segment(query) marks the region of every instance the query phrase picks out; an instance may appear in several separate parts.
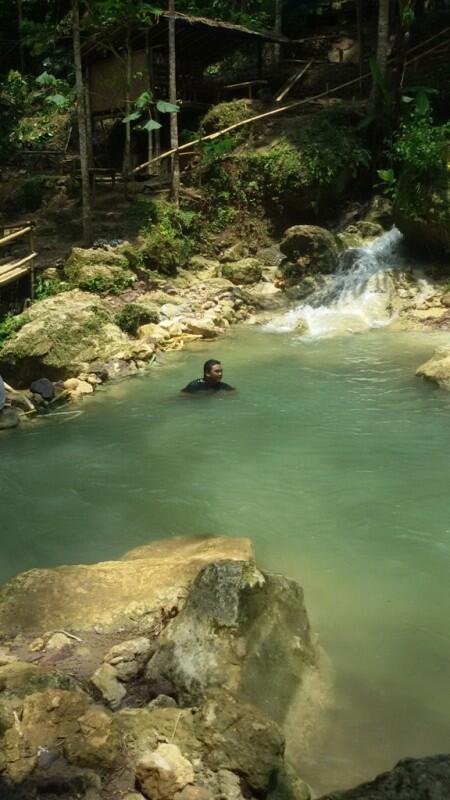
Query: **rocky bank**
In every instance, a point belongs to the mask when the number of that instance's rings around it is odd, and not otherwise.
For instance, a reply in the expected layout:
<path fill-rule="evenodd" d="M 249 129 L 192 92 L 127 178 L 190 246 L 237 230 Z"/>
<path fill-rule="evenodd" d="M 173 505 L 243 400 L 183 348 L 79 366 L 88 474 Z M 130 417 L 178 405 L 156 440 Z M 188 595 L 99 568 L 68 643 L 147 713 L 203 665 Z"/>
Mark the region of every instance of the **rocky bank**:
<path fill-rule="evenodd" d="M 64 798 L 90 800 L 173 800 L 207 800 L 211 798 L 310 798 L 309 788 L 298 777 L 286 757 L 285 723 L 295 708 L 307 707 L 308 674 L 320 676 L 318 648 L 311 634 L 301 588 L 289 579 L 261 572 L 256 566 L 250 541 L 239 539 L 189 539 L 161 541 L 127 553 L 120 561 L 27 572 L 14 578 L 0 590 L 0 795 L 3 800 Z M 297 717 L 299 735 L 306 720 Z"/>

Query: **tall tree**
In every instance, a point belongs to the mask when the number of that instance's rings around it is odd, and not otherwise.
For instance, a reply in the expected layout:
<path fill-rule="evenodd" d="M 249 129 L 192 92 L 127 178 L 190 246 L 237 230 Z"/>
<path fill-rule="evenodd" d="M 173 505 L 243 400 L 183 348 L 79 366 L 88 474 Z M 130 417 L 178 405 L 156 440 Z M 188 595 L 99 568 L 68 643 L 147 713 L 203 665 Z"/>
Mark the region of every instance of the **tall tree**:
<path fill-rule="evenodd" d="M 383 87 L 386 83 L 389 51 L 389 31 L 390 9 L 390 0 L 379 0 L 378 17 L 378 29 L 376 59 L 376 66 L 369 103 L 369 107 L 372 113 L 375 113 L 379 108 Z"/>
<path fill-rule="evenodd" d="M 90 195 L 89 166 L 89 152 L 87 136 L 86 111 L 80 40 L 80 15 L 79 0 L 72 0 L 72 24 L 75 76 L 77 103 L 77 110 L 81 174 L 82 200 L 83 238 L 86 246 L 90 245 L 92 241 L 91 208 Z"/>
<path fill-rule="evenodd" d="M 176 106 L 177 100 L 176 67 L 176 36 L 175 7 L 175 0 L 169 0 L 169 8 L 170 16 L 168 24 L 169 32 L 169 99 L 171 104 Z M 180 178 L 180 171 L 179 154 L 175 152 L 172 158 L 172 198 L 175 204 L 179 206 Z M 177 112 L 170 112 L 171 149 L 176 151 L 179 144 Z"/>

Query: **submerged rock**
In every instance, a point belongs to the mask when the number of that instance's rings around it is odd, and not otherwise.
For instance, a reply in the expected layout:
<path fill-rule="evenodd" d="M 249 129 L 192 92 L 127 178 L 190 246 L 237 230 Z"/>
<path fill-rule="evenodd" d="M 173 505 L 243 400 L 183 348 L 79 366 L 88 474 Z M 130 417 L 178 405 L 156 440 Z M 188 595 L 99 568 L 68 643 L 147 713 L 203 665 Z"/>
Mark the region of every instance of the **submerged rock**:
<path fill-rule="evenodd" d="M 0 412 L 0 431 L 9 429 L 17 427 L 19 423 L 19 416 L 16 410 L 12 408 L 4 408 Z"/>
<path fill-rule="evenodd" d="M 381 774 L 374 780 L 347 791 L 333 792 L 322 797 L 321 800 L 447 800 L 450 796 L 450 754 L 445 754 L 418 759 L 405 759 L 401 761 L 389 772 Z"/>
<path fill-rule="evenodd" d="M 419 367 L 416 372 L 417 376 L 422 377 L 444 389 L 450 390 L 450 348 L 439 348 L 434 355 L 426 362 Z"/>

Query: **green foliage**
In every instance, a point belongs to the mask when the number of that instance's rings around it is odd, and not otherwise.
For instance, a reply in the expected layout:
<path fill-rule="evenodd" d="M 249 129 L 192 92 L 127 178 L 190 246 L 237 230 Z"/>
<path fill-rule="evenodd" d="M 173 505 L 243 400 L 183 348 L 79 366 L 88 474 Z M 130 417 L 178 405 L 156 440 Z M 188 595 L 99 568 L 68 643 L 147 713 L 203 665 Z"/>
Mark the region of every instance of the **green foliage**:
<path fill-rule="evenodd" d="M 177 208 L 168 202 L 160 201 L 148 205 L 148 221 L 142 228 L 143 242 L 138 255 L 138 262 L 141 267 L 151 270 L 157 270 L 163 274 L 174 275 L 178 269 L 186 266 L 193 252 L 200 233 L 200 216 L 195 212 Z"/>
<path fill-rule="evenodd" d="M 125 270 L 121 275 L 108 278 L 99 276 L 79 281 L 78 286 L 82 289 L 89 292 L 100 294 L 108 294 L 119 295 L 131 287 L 137 278 L 130 272 Z"/>
<path fill-rule="evenodd" d="M 217 132 L 242 121 L 252 116 L 257 113 L 259 107 L 253 101 L 246 99 L 241 99 L 228 102 L 220 103 L 212 107 L 203 118 L 200 125 L 200 135 L 204 136 L 213 133 Z M 248 130 L 239 132 L 239 136 L 242 138 L 248 135 Z"/>
<path fill-rule="evenodd" d="M 132 336 L 136 336 L 139 328 L 142 325 L 150 323 L 158 323 L 159 319 L 158 314 L 154 311 L 149 310 L 137 304 L 129 303 L 115 316 L 115 322 L 123 331 Z"/>
<path fill-rule="evenodd" d="M 8 205 L 8 209 L 17 213 L 28 212 L 33 212 L 37 210 L 41 207 L 47 184 L 47 177 L 44 175 L 34 175 L 23 179 L 19 183 L 9 199 Z"/>
<path fill-rule="evenodd" d="M 208 178 L 219 204 L 256 206 L 266 200 L 283 205 L 285 198 L 309 193 L 312 199 L 320 191 L 330 188 L 334 189 L 343 178 L 356 176 L 361 167 L 366 168 L 370 162 L 369 152 L 362 144 L 347 115 L 337 110 L 321 112 L 270 147 L 237 153 L 231 172 L 215 164 L 208 173 Z"/>
<path fill-rule="evenodd" d="M 415 113 L 402 121 L 398 133 L 393 142 L 391 151 L 394 160 L 400 167 L 413 170 L 416 174 L 424 177 L 438 174 L 443 168 L 447 162 L 448 149 L 450 144 L 450 122 L 440 126 L 433 125 L 431 113 Z"/>
<path fill-rule="evenodd" d="M 22 327 L 30 321 L 29 315 L 25 313 L 14 315 L 8 312 L 0 323 L 0 347 L 3 347 L 6 341 L 14 337 Z"/>
<path fill-rule="evenodd" d="M 58 280 L 59 279 L 44 278 L 41 276 L 36 279 L 34 293 L 35 301 L 41 301 L 60 293 L 72 289 L 71 285 L 67 282 Z"/>

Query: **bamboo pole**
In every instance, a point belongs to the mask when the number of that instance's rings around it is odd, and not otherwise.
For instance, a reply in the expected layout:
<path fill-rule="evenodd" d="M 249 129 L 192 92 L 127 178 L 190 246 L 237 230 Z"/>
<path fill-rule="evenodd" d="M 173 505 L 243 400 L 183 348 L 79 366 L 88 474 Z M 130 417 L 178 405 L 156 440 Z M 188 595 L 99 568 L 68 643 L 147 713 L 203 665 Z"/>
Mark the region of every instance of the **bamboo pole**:
<path fill-rule="evenodd" d="M 20 230 L 10 234 L 0 239 L 0 247 L 27 234 L 32 234 L 32 226 L 28 226 Z"/>
<path fill-rule="evenodd" d="M 281 102 L 284 98 L 309 69 L 313 62 L 312 59 L 298 72 L 293 75 L 288 81 L 274 101 L 278 103 Z"/>

